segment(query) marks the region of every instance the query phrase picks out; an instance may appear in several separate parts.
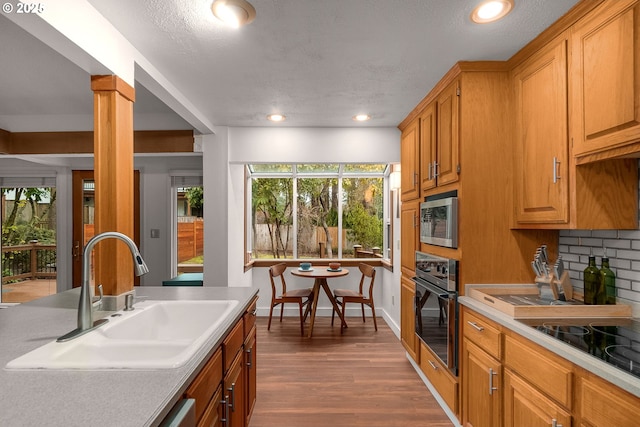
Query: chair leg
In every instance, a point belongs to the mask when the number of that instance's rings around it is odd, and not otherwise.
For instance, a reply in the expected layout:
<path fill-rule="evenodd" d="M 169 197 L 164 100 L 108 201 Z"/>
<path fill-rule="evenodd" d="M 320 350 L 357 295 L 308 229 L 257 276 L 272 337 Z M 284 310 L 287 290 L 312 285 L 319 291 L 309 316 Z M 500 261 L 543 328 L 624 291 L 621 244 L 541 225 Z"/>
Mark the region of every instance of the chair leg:
<path fill-rule="evenodd" d="M 363 323 L 366 322 L 365 317 L 364 303 L 361 303 L 361 307 Z"/>
<path fill-rule="evenodd" d="M 304 325 L 303 312 L 303 308 L 302 310 L 303 304 L 301 299 L 299 302 L 299 312 L 300 318 L 301 332 L 301 336 L 304 336 Z"/>
<path fill-rule="evenodd" d="M 283 319 L 284 303 L 284 302 L 282 302 L 281 305 L 280 321 L 281 323 Z"/>
<path fill-rule="evenodd" d="M 373 301 L 371 301 L 370 305 L 372 312 L 373 319 L 375 330 L 376 331 L 378 330 L 377 325 L 375 309 Z"/>
<path fill-rule="evenodd" d="M 335 325 L 334 324 L 335 310 L 336 310 L 334 306 L 332 309 L 332 313 L 331 326 Z M 336 299 L 336 304 L 339 304 L 337 297 Z"/>
<path fill-rule="evenodd" d="M 270 330 L 271 320 L 272 320 L 272 316 L 274 305 L 272 304 L 270 308 L 270 311 L 268 323 L 268 330 Z"/>

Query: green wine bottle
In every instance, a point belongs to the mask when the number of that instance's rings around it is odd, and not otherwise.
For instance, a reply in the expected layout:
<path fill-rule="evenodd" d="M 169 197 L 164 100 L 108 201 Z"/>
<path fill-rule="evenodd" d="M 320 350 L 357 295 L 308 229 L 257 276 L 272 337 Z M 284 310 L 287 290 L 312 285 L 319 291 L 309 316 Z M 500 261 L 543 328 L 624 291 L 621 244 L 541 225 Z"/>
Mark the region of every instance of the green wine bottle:
<path fill-rule="evenodd" d="M 589 264 L 583 273 L 584 297 L 584 303 L 592 305 L 598 304 L 597 298 L 600 285 L 600 272 L 596 266 L 595 256 L 589 255 Z"/>
<path fill-rule="evenodd" d="M 600 271 L 601 289 L 605 294 L 604 300 L 604 304 L 616 304 L 615 274 L 613 272 L 609 267 L 609 258 L 605 255 L 602 259 L 602 263 Z"/>

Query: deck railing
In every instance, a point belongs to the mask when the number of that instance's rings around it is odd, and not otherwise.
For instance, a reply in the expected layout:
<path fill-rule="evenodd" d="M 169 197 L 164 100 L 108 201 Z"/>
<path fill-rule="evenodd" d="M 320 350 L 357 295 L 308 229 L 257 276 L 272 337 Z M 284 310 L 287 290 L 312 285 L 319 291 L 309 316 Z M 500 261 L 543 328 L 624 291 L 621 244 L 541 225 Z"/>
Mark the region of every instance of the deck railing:
<path fill-rule="evenodd" d="M 30 244 L 2 247 L 2 284 L 16 281 L 28 279 L 32 280 L 40 278 L 55 278 L 57 274 L 56 269 L 56 245 L 45 245 L 37 243 L 28 243 Z"/>

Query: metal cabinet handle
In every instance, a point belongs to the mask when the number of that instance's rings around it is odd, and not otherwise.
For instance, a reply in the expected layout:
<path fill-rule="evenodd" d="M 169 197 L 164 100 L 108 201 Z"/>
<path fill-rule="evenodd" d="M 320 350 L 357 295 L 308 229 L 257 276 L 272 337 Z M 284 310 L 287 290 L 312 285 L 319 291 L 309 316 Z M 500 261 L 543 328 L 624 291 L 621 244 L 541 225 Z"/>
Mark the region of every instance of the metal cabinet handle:
<path fill-rule="evenodd" d="M 235 412 L 235 383 L 233 383 L 232 382 L 231 387 L 228 388 L 227 391 L 231 392 L 231 397 L 228 404 L 231 408 L 231 412 Z"/>
<path fill-rule="evenodd" d="M 497 375 L 497 371 L 496 373 L 491 367 L 489 370 L 489 395 L 493 395 L 493 392 L 497 390 L 498 390 L 498 388 L 493 386 L 493 377 Z"/>
<path fill-rule="evenodd" d="M 551 426 L 554 427 L 563 427 L 562 424 L 558 424 L 556 419 L 552 419 L 552 423 Z"/>
<path fill-rule="evenodd" d="M 220 420 L 223 426 L 227 427 L 228 419 L 229 418 L 228 413 L 228 406 L 227 408 L 228 399 L 227 401 L 228 395 L 226 398 L 220 401 L 220 403 L 223 407 L 223 412 L 221 420 Z"/>
<path fill-rule="evenodd" d="M 428 362 L 433 369 L 435 370 L 439 369 L 438 368 L 437 364 L 436 366 L 435 363 L 430 360 L 428 360 Z"/>
<path fill-rule="evenodd" d="M 437 161 L 433 161 L 433 178 L 436 179 L 439 175 L 439 173 L 437 171 L 438 164 Z"/>
<path fill-rule="evenodd" d="M 247 360 L 246 365 L 250 370 L 252 367 L 252 349 L 250 348 L 246 350 L 246 353 L 248 357 Z"/>
<path fill-rule="evenodd" d="M 477 325 L 475 322 L 467 321 L 467 323 L 477 330 L 481 332 L 484 331 L 484 327 Z"/>
<path fill-rule="evenodd" d="M 418 184 L 418 173 L 414 171 L 413 176 L 413 186 L 419 185 Z"/>
<path fill-rule="evenodd" d="M 557 157 L 553 157 L 553 183 L 555 184 L 561 177 L 558 173 L 558 168 L 560 164 L 560 161 L 558 161 Z"/>

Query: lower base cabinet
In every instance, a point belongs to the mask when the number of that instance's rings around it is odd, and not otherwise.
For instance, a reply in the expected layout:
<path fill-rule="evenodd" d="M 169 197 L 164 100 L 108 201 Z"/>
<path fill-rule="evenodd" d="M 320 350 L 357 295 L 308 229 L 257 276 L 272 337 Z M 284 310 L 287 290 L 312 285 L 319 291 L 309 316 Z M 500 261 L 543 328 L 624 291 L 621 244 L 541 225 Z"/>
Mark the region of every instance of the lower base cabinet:
<path fill-rule="evenodd" d="M 463 425 L 467 427 L 500 427 L 502 423 L 502 388 L 501 384 L 502 374 L 502 368 L 500 363 L 468 339 L 463 340 L 462 360 L 463 416 Z"/>
<path fill-rule="evenodd" d="M 534 427 L 547 427 L 551 426 L 560 427 L 571 427 L 571 414 L 515 374 L 505 368 L 504 381 L 504 393 L 505 397 L 504 414 L 504 427 L 519 427 L 523 426 Z"/>
<path fill-rule="evenodd" d="M 587 372 L 583 372 L 579 377 L 577 382 L 578 410 L 579 426 L 584 427 L 637 427 L 640 423 L 640 399 Z"/>
<path fill-rule="evenodd" d="M 437 391 L 447 405 L 454 413 L 458 413 L 458 383 L 456 378 L 451 374 L 447 368 L 431 351 L 420 339 L 420 368 L 429 381 Z"/>

